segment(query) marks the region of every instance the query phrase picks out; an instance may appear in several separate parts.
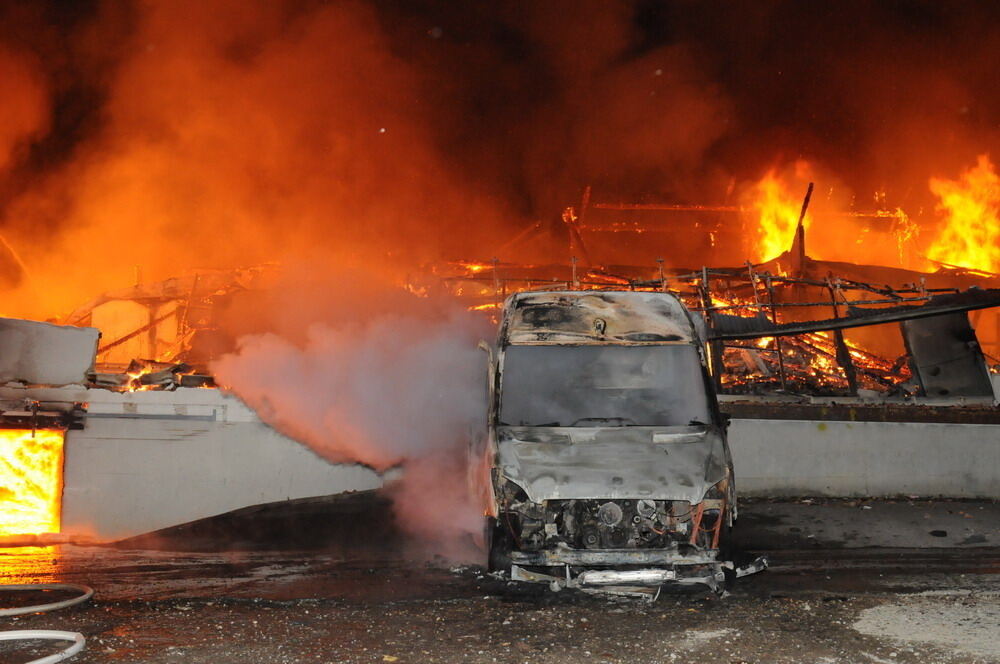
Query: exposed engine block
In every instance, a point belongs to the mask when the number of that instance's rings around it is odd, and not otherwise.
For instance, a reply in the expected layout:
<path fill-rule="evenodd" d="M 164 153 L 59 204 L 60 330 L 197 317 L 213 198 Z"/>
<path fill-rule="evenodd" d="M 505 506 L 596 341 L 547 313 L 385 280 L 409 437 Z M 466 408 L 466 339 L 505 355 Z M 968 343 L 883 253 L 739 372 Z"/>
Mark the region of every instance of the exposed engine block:
<path fill-rule="evenodd" d="M 514 503 L 509 506 L 509 511 L 516 519 L 521 549 L 530 550 L 561 542 L 573 548 L 584 549 L 662 548 L 679 541 L 687 541 L 691 527 L 691 506 L 687 501 L 637 500 L 553 500 L 540 504 L 524 501 Z"/>

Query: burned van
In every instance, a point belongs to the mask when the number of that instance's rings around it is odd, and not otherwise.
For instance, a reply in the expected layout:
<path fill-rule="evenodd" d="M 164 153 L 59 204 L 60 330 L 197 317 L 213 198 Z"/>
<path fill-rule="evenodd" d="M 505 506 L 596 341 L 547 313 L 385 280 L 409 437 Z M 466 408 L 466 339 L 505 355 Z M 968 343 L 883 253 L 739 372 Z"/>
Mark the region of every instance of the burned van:
<path fill-rule="evenodd" d="M 490 378 L 489 438 L 482 453 L 490 568 L 509 572 L 514 580 L 545 581 L 556 587 L 658 587 L 666 582 L 705 583 L 717 589 L 728 574 L 735 574 L 728 553 L 730 531 L 737 514 L 733 472 L 726 431 L 706 365 L 701 320 L 691 314 L 675 296 L 659 292 L 603 291 L 518 292 L 505 302 Z"/>

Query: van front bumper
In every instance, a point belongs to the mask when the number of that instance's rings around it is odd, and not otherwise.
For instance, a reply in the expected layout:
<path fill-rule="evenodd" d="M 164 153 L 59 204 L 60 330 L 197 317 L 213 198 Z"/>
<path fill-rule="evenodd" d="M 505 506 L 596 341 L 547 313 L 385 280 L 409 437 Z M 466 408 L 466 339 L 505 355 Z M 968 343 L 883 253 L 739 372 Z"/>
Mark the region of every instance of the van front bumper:
<path fill-rule="evenodd" d="M 582 550 L 565 547 L 556 547 L 532 552 L 516 551 L 511 552 L 510 557 L 513 564 L 532 566 L 559 566 L 566 565 L 588 567 L 606 566 L 669 565 L 708 565 L 717 563 L 717 551 L 713 550 L 682 555 L 677 549 L 594 549 Z"/>

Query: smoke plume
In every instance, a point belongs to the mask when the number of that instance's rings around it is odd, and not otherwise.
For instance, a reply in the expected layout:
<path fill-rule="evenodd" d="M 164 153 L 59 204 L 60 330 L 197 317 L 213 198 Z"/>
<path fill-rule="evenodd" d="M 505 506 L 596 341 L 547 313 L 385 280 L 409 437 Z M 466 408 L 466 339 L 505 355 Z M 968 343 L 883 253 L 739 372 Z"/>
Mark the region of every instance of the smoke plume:
<path fill-rule="evenodd" d="M 48 119 L 45 108 L 47 97 L 43 82 L 39 75 L 25 59 L 0 47 L 0 95 L 5 101 L 0 113 L 0 173 L 19 157 L 18 153 L 23 152 L 33 139 L 45 130 Z"/>
<path fill-rule="evenodd" d="M 380 304 L 365 303 L 350 295 L 329 298 L 328 306 L 341 314 L 309 325 L 300 344 L 273 332 L 242 336 L 237 351 L 218 360 L 212 368 L 219 381 L 233 390 L 274 428 L 305 444 L 332 463 L 362 463 L 380 472 L 401 466 L 402 476 L 390 489 L 400 527 L 440 552 L 455 554 L 465 537 L 482 531 L 482 506 L 471 501 L 467 481 L 469 443 L 484 435 L 486 392 L 485 356 L 476 347 L 478 340 L 490 333 L 481 319 L 451 303 L 434 302 L 387 290 Z M 395 302 L 392 310 L 384 308 L 386 296 Z M 346 280 L 335 284 L 349 292 Z"/>

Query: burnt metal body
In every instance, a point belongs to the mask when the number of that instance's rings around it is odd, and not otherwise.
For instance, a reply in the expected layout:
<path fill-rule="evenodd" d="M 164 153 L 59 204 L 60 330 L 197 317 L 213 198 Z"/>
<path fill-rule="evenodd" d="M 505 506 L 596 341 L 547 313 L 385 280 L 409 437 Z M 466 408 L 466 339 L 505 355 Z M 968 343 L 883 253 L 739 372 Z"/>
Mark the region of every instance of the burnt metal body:
<path fill-rule="evenodd" d="M 668 581 L 697 581 L 716 586 L 732 566 L 724 555 L 728 532 L 736 515 L 735 494 L 725 421 L 718 406 L 705 361 L 701 320 L 692 316 L 676 297 L 667 293 L 612 291 L 521 292 L 506 300 L 495 357 L 491 361 L 489 438 L 481 454 L 491 567 L 510 570 L 514 579 L 550 582 L 560 586 L 657 586 Z"/>

